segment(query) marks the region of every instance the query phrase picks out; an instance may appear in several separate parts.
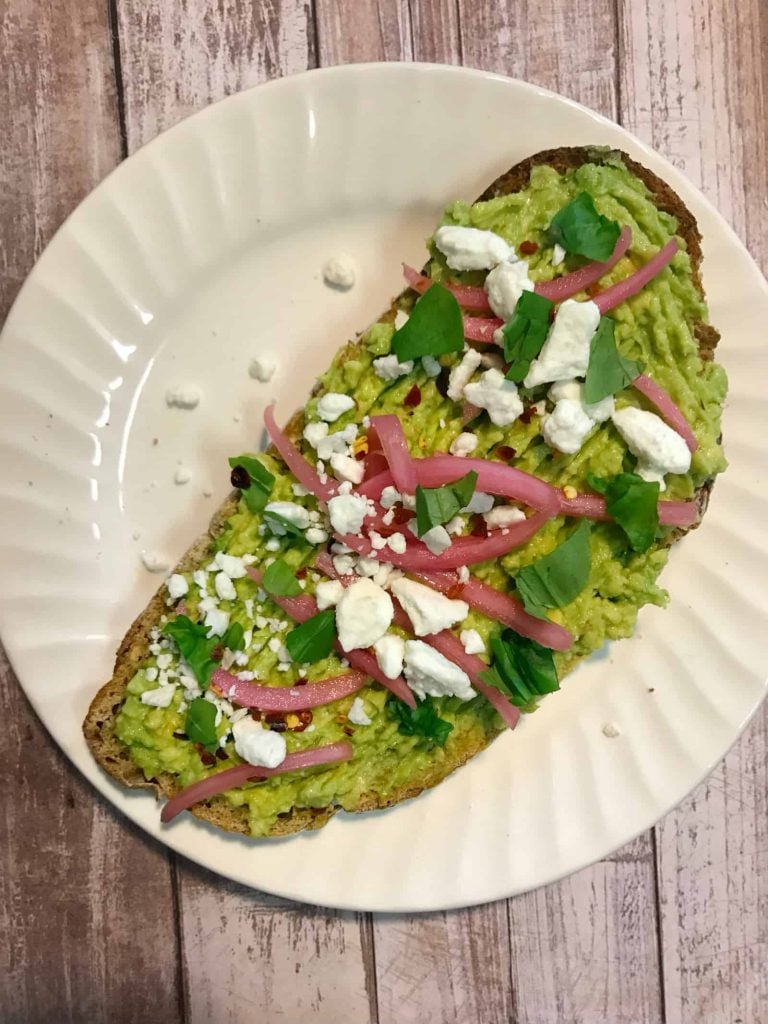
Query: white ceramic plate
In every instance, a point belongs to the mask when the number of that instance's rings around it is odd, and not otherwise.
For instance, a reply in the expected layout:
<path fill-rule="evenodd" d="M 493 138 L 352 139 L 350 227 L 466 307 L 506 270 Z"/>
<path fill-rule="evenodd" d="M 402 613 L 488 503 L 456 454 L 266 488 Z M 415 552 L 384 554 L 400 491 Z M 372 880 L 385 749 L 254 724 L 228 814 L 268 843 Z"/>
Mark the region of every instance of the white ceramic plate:
<path fill-rule="evenodd" d="M 70 759 L 116 807 L 171 848 L 244 884 L 313 903 L 374 910 L 422 910 L 474 904 L 533 888 L 603 856 L 660 818 L 708 772 L 737 737 L 763 696 L 768 652 L 768 568 L 766 455 L 754 438 L 766 414 L 768 290 L 755 265 L 724 221 L 678 171 L 619 127 L 565 99 L 517 81 L 458 68 L 380 63 L 310 72 L 232 97 L 179 124 L 120 166 L 73 214 L 43 254 L 8 318 L 0 348 L 0 629 L 11 660 L 37 713 Z M 732 388 L 723 427 L 731 468 L 718 483 L 704 525 L 675 549 L 663 580 L 673 596 L 669 610 L 644 609 L 636 637 L 590 658 L 540 710 L 433 792 L 384 813 L 337 817 L 319 833 L 259 843 L 223 835 L 185 816 L 164 829 L 152 797 L 119 788 L 93 764 L 79 729 L 90 699 L 111 671 L 116 644 L 159 583 L 139 562 L 143 547 L 176 558 L 201 531 L 228 488 L 227 456 L 259 442 L 262 406 L 274 392 L 283 418 L 299 404 L 339 344 L 378 315 L 400 286 L 399 260 L 421 265 L 425 239 L 448 200 L 474 197 L 496 176 L 524 156 L 548 147 L 588 142 L 621 146 L 669 181 L 695 213 L 705 239 L 705 282 Z M 347 295 L 329 290 L 319 276 L 323 261 L 343 249 L 360 267 L 358 285 Z M 165 389 L 185 381 L 201 385 L 204 399 L 193 413 L 165 407 Z M 280 370 L 269 387 L 248 378 L 248 360 L 260 351 L 278 355 Z M 193 481 L 181 487 L 172 482 L 179 461 L 193 471 Z M 607 721 L 619 725 L 621 737 L 608 740 L 601 731 Z"/>

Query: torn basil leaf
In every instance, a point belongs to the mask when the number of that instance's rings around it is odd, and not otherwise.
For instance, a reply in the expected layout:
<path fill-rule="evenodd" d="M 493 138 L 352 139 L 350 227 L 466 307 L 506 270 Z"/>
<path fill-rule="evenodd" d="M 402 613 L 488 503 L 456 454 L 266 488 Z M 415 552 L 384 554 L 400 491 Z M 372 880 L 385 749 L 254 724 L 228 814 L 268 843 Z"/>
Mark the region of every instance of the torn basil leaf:
<path fill-rule="evenodd" d="M 246 505 L 251 512 L 258 513 L 263 510 L 269 499 L 276 478 L 262 464 L 257 458 L 246 455 L 229 458 L 229 464 L 232 469 L 231 480 L 233 486 L 239 488 Z"/>
<path fill-rule="evenodd" d="M 552 651 L 531 640 L 522 637 L 511 630 L 504 630 L 501 634 L 492 638 L 490 643 L 493 659 L 490 668 L 481 674 L 483 681 L 507 694 L 514 705 L 526 711 L 532 711 L 536 705 L 536 697 L 559 690 L 559 682 Z"/>
<path fill-rule="evenodd" d="M 659 483 L 646 481 L 634 473 L 622 473 L 608 479 L 600 478 L 589 473 L 587 479 L 589 486 L 606 498 L 606 511 L 625 533 L 632 549 L 637 552 L 644 552 L 652 545 L 655 539 L 659 523 L 658 505 L 660 490 Z"/>
<path fill-rule="evenodd" d="M 285 645 L 294 663 L 300 664 L 315 663 L 327 657 L 331 652 L 336 635 L 335 616 L 335 611 L 331 609 L 319 613 L 294 628 L 286 636 Z"/>
<path fill-rule="evenodd" d="M 567 252 L 582 255 L 591 260 L 602 261 L 608 260 L 615 248 L 621 229 L 618 223 L 598 213 L 591 195 L 583 191 L 558 212 L 551 221 L 548 233 L 551 242 L 560 244 Z"/>
<path fill-rule="evenodd" d="M 215 723 L 216 711 L 214 704 L 203 698 L 195 698 L 190 703 L 187 712 L 185 727 L 185 733 L 191 742 L 201 744 L 211 754 L 215 753 L 218 745 L 218 740 Z"/>
<path fill-rule="evenodd" d="M 522 382 L 528 373 L 532 360 L 538 356 L 549 332 L 550 318 L 555 303 L 531 291 L 524 291 L 516 304 L 513 317 L 502 329 L 505 362 L 510 363 L 506 378 L 516 382 Z"/>
<path fill-rule="evenodd" d="M 431 697 L 427 696 L 422 700 L 418 701 L 415 710 L 399 700 L 390 700 L 387 705 L 393 718 L 398 722 L 398 732 L 411 736 L 417 736 L 440 746 L 444 746 L 450 733 L 453 729 L 453 725 L 438 715 Z"/>
<path fill-rule="evenodd" d="M 477 472 L 471 471 L 457 481 L 437 488 L 425 488 L 417 486 L 415 494 L 416 502 L 417 529 L 419 538 L 434 527 L 449 522 L 460 510 L 468 505 L 474 493 L 478 477 Z"/>
<path fill-rule="evenodd" d="M 448 353 L 464 351 L 464 330 L 461 310 L 455 297 L 442 285 L 434 283 L 416 303 L 407 322 L 393 335 L 391 349 L 400 363 L 427 356 L 437 356 Z"/>
<path fill-rule="evenodd" d="M 613 319 L 606 317 L 601 317 L 598 327 L 590 343 L 590 353 L 584 388 L 584 400 L 586 404 L 593 404 L 626 388 L 642 371 L 640 363 L 623 357 L 618 351 L 615 340 L 615 327 Z"/>
<path fill-rule="evenodd" d="M 583 520 L 570 537 L 549 554 L 519 571 L 516 577 L 517 589 L 527 611 L 541 618 L 546 618 L 546 609 L 565 607 L 572 602 L 584 588 L 588 581 L 591 563 L 590 546 L 590 525 Z"/>
<path fill-rule="evenodd" d="M 283 559 L 276 559 L 264 571 L 261 583 L 262 587 L 267 593 L 277 596 L 298 596 L 301 592 L 301 588 L 292 568 Z"/>

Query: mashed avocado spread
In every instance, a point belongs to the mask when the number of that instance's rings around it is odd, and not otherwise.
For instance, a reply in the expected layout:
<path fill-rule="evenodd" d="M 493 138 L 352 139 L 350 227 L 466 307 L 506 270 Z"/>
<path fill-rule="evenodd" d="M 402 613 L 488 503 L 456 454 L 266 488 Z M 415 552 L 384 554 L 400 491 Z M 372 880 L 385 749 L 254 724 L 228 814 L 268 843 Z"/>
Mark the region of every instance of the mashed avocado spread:
<path fill-rule="evenodd" d="M 501 729 L 501 719 L 481 695 L 464 704 L 453 696 L 434 699 L 439 716 L 454 726 L 444 746 L 401 732 L 389 706 L 396 698 L 375 682 L 358 692 L 370 725 L 355 725 L 347 718 L 353 696 L 313 710 L 309 729 L 285 731 L 288 752 L 348 739 L 355 757 L 340 765 L 279 776 L 226 792 L 225 799 L 233 806 L 246 806 L 252 835 L 267 835 L 278 817 L 293 809 L 335 805 L 355 810 L 368 792 L 381 796 L 438 781 L 461 749 L 474 750 Z M 555 485 L 589 492 L 588 474 L 607 479 L 633 467 L 626 444 L 610 421 L 600 424 L 574 456 L 556 452 L 543 441 L 539 411 L 518 419 L 509 427 L 496 427 L 483 412 L 468 425 L 462 421 L 462 403 L 446 398 L 440 377 L 428 376 L 419 359 L 411 372 L 387 381 L 375 372 L 373 360 L 389 353 L 395 326 L 381 321 L 337 355 L 305 409 L 306 422 L 317 420 L 316 405 L 323 392 L 350 394 L 357 404 L 329 426 L 332 433 L 355 423 L 364 435 L 363 417 L 390 412 L 399 414 L 412 455 L 445 454 L 459 434 L 469 429 L 478 441 L 472 457 L 491 457 L 500 446 L 515 451 L 504 461 Z M 699 440 L 688 473 L 668 475 L 665 499 L 691 499 L 699 486 L 726 468 L 719 437 L 726 378 L 720 365 L 700 358 L 691 324 L 707 314 L 693 281 L 682 239 L 678 255 L 641 292 L 612 311 L 617 347 L 623 356 L 636 360 L 672 396 Z M 521 243 L 535 243 L 536 251 L 526 255 L 530 277 L 538 283 L 577 269 L 585 260 L 571 255 L 555 267 L 547 230 L 554 216 L 579 193 L 588 192 L 600 214 L 632 229 L 632 248 L 600 282 L 601 290 L 629 276 L 675 235 L 676 220 L 656 208 L 645 186 L 619 163 L 586 164 L 563 175 L 545 166 L 534 168 L 526 190 L 474 205 L 458 202 L 447 209 L 444 222 L 497 232 L 519 253 Z M 115 731 L 147 778 L 172 773 L 182 788 L 217 771 L 239 764 L 225 712 L 215 726 L 221 741 L 219 760 L 204 764 L 198 747 L 185 735 L 187 707 L 195 695 L 195 682 L 184 672 L 174 643 L 156 632 L 146 660 L 130 682 Z M 667 601 L 656 581 L 666 561 L 665 530 L 648 550 L 635 554 L 617 524 L 594 522 L 590 534 L 591 565 L 588 584 L 570 604 L 549 614 L 574 634 L 574 646 L 554 658 L 561 679 L 574 664 L 607 641 L 631 635 L 640 606 Z M 285 614 L 249 576 L 233 579 L 236 599 L 221 599 L 218 606 L 243 627 L 249 644 L 230 671 L 254 673 L 259 682 L 277 686 L 295 685 L 301 668 L 285 661 L 282 644 L 291 624 Z M 260 514 L 249 511 L 243 499 L 210 550 L 236 556 L 253 555 L 254 565 L 279 556 L 300 574 L 305 594 L 312 594 L 321 577 L 311 569 L 319 549 L 289 536 L 275 540 Z M 557 516 L 528 543 L 497 561 L 471 567 L 473 575 L 501 590 L 512 590 L 514 574 L 555 549 L 573 531 L 573 522 Z M 314 513 L 319 507 L 313 497 L 294 490 L 295 480 L 280 460 L 265 454 L 258 459 L 276 477 L 270 500 L 294 502 Z M 202 567 L 195 576 L 187 574 L 186 614 L 195 622 L 200 600 L 214 593 L 215 572 Z M 483 272 L 448 272 L 443 256 L 432 246 L 431 277 L 482 285 Z M 158 676 L 177 680 L 182 679 L 167 707 L 143 704 L 141 695 L 158 687 Z M 301 670 L 309 683 L 345 671 L 334 654 Z M 472 611 L 460 629 L 476 629 L 487 645 L 499 625 Z M 616 406 L 650 407 L 629 387 L 616 395 Z M 314 464 L 318 454 L 302 440 L 302 454 Z M 442 367 L 451 368 L 462 356 L 440 356 Z M 406 399 L 418 387 L 419 403 Z M 546 387 L 530 401 L 546 398 Z"/>

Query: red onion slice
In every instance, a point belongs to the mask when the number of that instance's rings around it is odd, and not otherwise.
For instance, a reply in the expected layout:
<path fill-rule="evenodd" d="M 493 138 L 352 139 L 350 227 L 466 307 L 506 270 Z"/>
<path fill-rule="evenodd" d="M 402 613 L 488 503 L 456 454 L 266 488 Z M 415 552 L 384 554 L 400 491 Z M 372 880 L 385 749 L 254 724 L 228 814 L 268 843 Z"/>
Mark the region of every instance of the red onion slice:
<path fill-rule="evenodd" d="M 536 293 L 554 302 L 562 302 L 595 283 L 612 269 L 618 261 L 629 249 L 632 239 L 632 233 L 629 227 L 625 225 L 620 234 L 613 252 L 607 261 L 590 263 L 569 274 L 536 284 L 534 289 Z"/>
<path fill-rule="evenodd" d="M 464 332 L 464 336 L 467 340 L 490 344 L 494 343 L 494 332 L 504 325 L 504 321 L 499 318 L 493 317 L 477 317 L 463 316 Z"/>
<path fill-rule="evenodd" d="M 301 485 L 322 501 L 326 502 L 336 494 L 336 487 L 330 483 L 322 483 L 314 468 L 310 465 L 298 449 L 277 424 L 274 415 L 274 405 L 269 405 L 266 409 L 264 415 L 265 424 L 272 442 L 283 460 Z"/>
<path fill-rule="evenodd" d="M 375 431 L 385 456 L 397 488 L 403 493 L 414 494 L 417 483 L 414 467 L 414 461 L 410 453 L 400 420 L 393 414 L 388 414 L 371 417 L 371 428 Z"/>
<path fill-rule="evenodd" d="M 293 712 L 322 706 L 351 695 L 364 686 L 368 676 L 362 672 L 351 672 L 299 686 L 287 687 L 272 687 L 241 679 L 219 668 L 212 676 L 211 685 L 225 697 L 243 707 L 256 708 L 265 711 Z"/>
<path fill-rule="evenodd" d="M 490 312 L 491 309 L 486 292 L 482 286 L 467 286 L 441 281 L 440 284 L 453 294 L 460 306 L 464 309 L 479 312 Z M 420 294 L 424 294 L 434 282 L 431 278 L 426 277 L 410 266 L 403 264 L 403 270 L 404 276 L 410 287 Z"/>
<path fill-rule="evenodd" d="M 594 296 L 592 300 L 597 306 L 603 316 L 609 311 L 636 294 L 670 263 L 678 251 L 678 242 L 673 238 L 653 257 L 641 268 L 626 278 Z"/>
<path fill-rule="evenodd" d="M 561 513 L 567 516 L 587 518 L 600 521 L 611 521 L 611 516 L 607 513 L 605 500 L 604 496 L 593 494 L 582 494 L 570 499 L 563 497 L 561 501 Z M 689 527 L 694 525 L 700 517 L 696 501 L 680 501 L 668 500 L 658 502 L 659 523 L 663 526 Z"/>

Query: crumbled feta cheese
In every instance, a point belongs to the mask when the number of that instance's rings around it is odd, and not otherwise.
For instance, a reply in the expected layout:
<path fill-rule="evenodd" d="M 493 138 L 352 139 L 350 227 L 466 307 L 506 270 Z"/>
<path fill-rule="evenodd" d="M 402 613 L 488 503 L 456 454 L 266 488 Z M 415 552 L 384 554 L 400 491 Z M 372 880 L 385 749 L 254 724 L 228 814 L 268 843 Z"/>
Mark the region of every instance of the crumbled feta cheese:
<path fill-rule="evenodd" d="M 355 568 L 356 574 L 362 577 L 371 577 L 375 575 L 379 567 L 379 562 L 375 556 L 367 557 L 361 556 L 357 561 Z"/>
<path fill-rule="evenodd" d="M 411 510 L 411 511 L 415 510 L 416 504 L 415 493 L 414 495 L 403 493 L 401 496 L 401 501 L 405 509 Z"/>
<path fill-rule="evenodd" d="M 348 291 L 355 283 L 356 277 L 356 265 L 349 255 L 341 253 L 326 261 L 322 269 L 322 273 L 325 283 L 332 287 Z"/>
<path fill-rule="evenodd" d="M 232 579 L 236 579 L 245 577 L 247 572 L 246 565 L 246 561 L 247 555 L 242 557 L 229 555 L 220 551 L 215 554 L 214 562 L 215 566 L 219 571 L 223 572 Z"/>
<path fill-rule="evenodd" d="M 313 545 L 320 545 L 325 543 L 328 539 L 328 534 L 324 529 L 313 526 L 306 530 L 304 535 L 307 542 Z"/>
<path fill-rule="evenodd" d="M 330 434 L 328 424 L 323 422 L 313 422 L 306 426 L 303 433 L 305 440 L 316 450 L 318 458 L 317 471 L 321 476 L 324 470 L 322 462 L 328 461 L 334 453 L 349 455 L 349 447 L 357 436 L 357 424 L 349 424 L 341 430 Z"/>
<path fill-rule="evenodd" d="M 265 549 L 269 552 L 275 552 L 279 551 L 281 546 L 280 541 L 275 537 L 271 537 L 265 544 Z"/>
<path fill-rule="evenodd" d="M 407 542 L 403 533 L 394 533 L 388 537 L 387 542 L 388 546 L 394 553 L 399 554 L 405 553 L 407 546 Z"/>
<path fill-rule="evenodd" d="M 305 530 L 309 525 L 309 514 L 306 508 L 296 503 L 288 501 L 276 501 L 268 503 L 265 507 L 265 512 L 271 512 L 285 519 L 298 529 Z M 270 521 L 268 525 L 271 531 L 278 536 L 285 536 L 286 530 L 281 524 Z"/>
<path fill-rule="evenodd" d="M 167 587 L 169 595 L 173 600 L 177 600 L 187 594 L 189 588 L 185 577 L 177 573 L 173 573 L 167 580 Z"/>
<path fill-rule="evenodd" d="M 494 500 L 493 496 L 480 491 L 475 491 L 472 496 L 469 503 L 461 511 L 472 514 L 483 514 L 489 511 L 493 506 Z"/>
<path fill-rule="evenodd" d="M 334 392 L 330 392 L 323 395 L 317 402 L 317 414 L 324 422 L 333 423 L 342 415 L 354 407 L 355 401 L 350 396 L 343 394 Z"/>
<path fill-rule="evenodd" d="M 581 302 L 569 299 L 559 306 L 553 325 L 538 357 L 533 360 L 524 382 L 525 387 L 529 388 L 544 383 L 568 380 L 575 377 L 582 377 L 586 374 L 590 352 L 590 343 L 600 321 L 600 310 L 593 301 Z"/>
<path fill-rule="evenodd" d="M 469 582 L 470 576 L 470 572 L 467 566 L 460 566 L 457 572 L 458 579 L 460 583 L 465 583 Z"/>
<path fill-rule="evenodd" d="M 511 320 L 514 314 L 516 306 L 523 292 L 534 290 L 534 285 L 528 274 L 528 264 L 524 260 L 513 263 L 505 262 L 499 264 L 488 273 L 484 285 L 491 308 L 496 315 L 505 321 Z"/>
<path fill-rule="evenodd" d="M 584 403 L 584 386 L 580 381 L 573 380 L 569 381 L 561 381 L 554 383 L 547 393 L 549 398 L 554 404 L 564 399 L 569 399 L 580 402 L 583 406 L 586 413 L 595 423 L 601 423 L 611 418 L 615 407 L 613 396 L 609 396 L 596 403 L 588 404 Z"/>
<path fill-rule="evenodd" d="M 380 379 L 391 381 L 396 379 L 413 371 L 414 365 L 413 360 L 409 360 L 403 363 L 399 362 L 396 355 L 390 354 L 385 356 L 379 357 L 373 360 L 373 368 L 375 373 Z"/>
<path fill-rule="evenodd" d="M 148 682 L 153 682 L 157 681 L 158 675 L 158 667 L 150 667 L 144 670 L 144 674 Z"/>
<path fill-rule="evenodd" d="M 359 534 L 367 511 L 367 503 L 364 497 L 351 494 L 340 494 L 330 499 L 328 503 L 328 511 L 332 527 L 335 533 L 343 534 Z"/>
<path fill-rule="evenodd" d="M 393 486 L 388 486 L 383 488 L 380 499 L 380 503 L 383 508 L 389 510 L 396 504 L 401 501 L 401 496 L 399 491 Z"/>
<path fill-rule="evenodd" d="M 267 355 L 262 355 L 251 360 L 249 367 L 249 375 L 254 379 L 264 383 L 270 382 L 277 368 L 277 362 L 274 357 Z"/>
<path fill-rule="evenodd" d="M 207 610 L 204 624 L 208 629 L 207 638 L 214 636 L 222 636 L 226 631 L 228 627 L 230 617 L 228 612 L 215 608 L 211 608 Z"/>
<path fill-rule="evenodd" d="M 322 422 L 310 422 L 304 427 L 303 434 L 304 439 L 316 450 L 321 441 L 328 436 L 329 428 L 327 424 Z"/>
<path fill-rule="evenodd" d="M 491 509 L 490 511 L 484 514 L 484 519 L 488 527 L 492 529 L 502 529 L 510 526 L 525 519 L 525 514 L 520 508 L 510 505 L 503 505 Z"/>
<path fill-rule="evenodd" d="M 465 389 L 472 376 L 481 364 L 482 358 L 480 353 L 476 349 L 468 348 L 465 352 L 461 361 L 450 371 L 447 393 L 448 397 L 454 401 L 461 401 L 464 396 Z"/>
<path fill-rule="evenodd" d="M 330 465 L 335 477 L 341 481 L 346 481 L 352 484 L 357 485 L 361 483 L 364 475 L 365 468 L 363 462 L 346 455 L 335 453 L 330 456 Z"/>
<path fill-rule="evenodd" d="M 467 384 L 463 391 L 465 399 L 475 405 L 486 410 L 493 424 L 500 427 L 507 427 L 516 420 L 523 411 L 523 404 L 518 395 L 517 386 L 513 381 L 507 380 L 498 369 L 489 369 L 483 373 L 479 381 Z"/>
<path fill-rule="evenodd" d="M 460 515 L 455 515 L 450 521 L 445 524 L 445 528 L 448 533 L 453 536 L 461 534 L 465 527 L 465 519 Z"/>
<path fill-rule="evenodd" d="M 476 270 L 489 269 L 502 262 L 516 259 L 514 251 L 505 240 L 494 232 L 455 225 L 446 225 L 437 229 L 434 236 L 435 245 L 445 255 L 448 266 L 456 270 Z"/>
<path fill-rule="evenodd" d="M 141 560 L 145 569 L 151 573 L 161 573 L 167 571 L 170 564 L 168 559 L 158 552 L 146 551 L 142 551 L 141 556 Z"/>
<path fill-rule="evenodd" d="M 558 243 L 554 243 L 551 259 L 551 266 L 558 266 L 565 260 L 566 250 Z"/>
<path fill-rule="evenodd" d="M 396 330 L 401 329 L 409 319 L 409 315 L 403 310 L 399 309 L 396 312 L 395 317 L 393 322 Z"/>
<path fill-rule="evenodd" d="M 471 454 L 477 446 L 478 442 L 476 435 L 470 432 L 462 432 L 453 440 L 449 448 L 450 454 L 459 457 L 465 457 Z"/>
<path fill-rule="evenodd" d="M 481 654 L 485 652 L 485 645 L 482 638 L 477 630 L 473 629 L 469 629 L 460 631 L 460 640 L 466 653 L 470 655 Z"/>
<path fill-rule="evenodd" d="M 367 726 L 371 724 L 371 720 L 365 711 L 362 700 L 359 696 L 354 699 L 351 707 L 348 713 L 348 718 L 351 723 L 360 726 Z"/>
<path fill-rule="evenodd" d="M 637 472 L 644 480 L 659 482 L 661 491 L 666 490 L 665 473 L 678 474 L 685 473 L 690 469 L 691 453 L 682 437 L 655 414 L 631 406 L 614 412 L 612 420 L 631 452 L 638 457 Z"/>
<path fill-rule="evenodd" d="M 588 416 L 580 402 L 569 399 L 562 399 L 556 403 L 553 411 L 542 419 L 541 431 L 545 441 L 550 447 L 567 454 L 576 454 L 581 448 L 584 441 L 595 425 L 592 419 Z"/>
<path fill-rule="evenodd" d="M 333 556 L 333 560 L 334 568 L 337 573 L 342 576 L 348 575 L 354 573 L 355 559 L 351 556 L 347 554 Z"/>
<path fill-rule="evenodd" d="M 169 653 L 165 652 L 157 656 L 157 666 L 160 671 L 164 671 L 170 668 L 173 661 L 173 655 Z"/>
<path fill-rule="evenodd" d="M 343 651 L 363 649 L 373 646 L 384 634 L 391 624 L 394 611 L 392 601 L 388 593 L 368 579 L 362 578 L 345 589 L 336 607 L 336 623 L 339 641 Z"/>
<path fill-rule="evenodd" d="M 298 483 L 293 483 L 291 486 L 292 492 L 295 497 L 304 497 L 309 494 L 308 490 Z"/>
<path fill-rule="evenodd" d="M 251 764 L 271 768 L 276 768 L 282 763 L 286 756 L 287 751 L 285 737 L 281 734 L 264 728 L 261 723 L 248 716 L 241 718 L 233 724 L 232 729 L 236 752 L 245 761 Z"/>
<path fill-rule="evenodd" d="M 399 635 L 387 633 L 373 645 L 377 662 L 384 675 L 390 679 L 395 679 L 402 673 L 405 650 L 405 642 Z"/>
<path fill-rule="evenodd" d="M 192 472 L 186 467 L 181 465 L 176 468 L 174 475 L 174 483 L 177 485 L 184 485 L 191 481 L 192 477 Z"/>
<path fill-rule="evenodd" d="M 191 410 L 197 407 L 201 398 L 200 391 L 194 385 L 188 384 L 179 384 L 167 389 L 165 396 L 166 406 L 187 410 Z"/>
<path fill-rule="evenodd" d="M 420 640 L 410 640 L 406 642 L 404 674 L 414 694 L 422 699 L 426 696 L 455 696 L 464 701 L 472 699 L 475 695 L 469 677 L 460 668 L 429 645 Z"/>
<path fill-rule="evenodd" d="M 344 588 L 340 582 L 336 580 L 331 580 L 318 583 L 316 587 L 315 593 L 318 609 L 321 611 L 336 605 L 342 596 Z"/>
<path fill-rule="evenodd" d="M 215 576 L 214 585 L 215 591 L 218 597 L 222 600 L 235 600 L 237 595 L 235 588 L 229 576 L 225 572 L 220 572 Z"/>
<path fill-rule="evenodd" d="M 443 525 L 437 525 L 428 530 L 421 536 L 421 540 L 432 554 L 438 555 L 449 548 L 452 542 L 449 534 Z"/>
<path fill-rule="evenodd" d="M 441 373 L 442 367 L 438 359 L 429 355 L 422 357 L 422 367 L 428 378 L 436 378 Z"/>
<path fill-rule="evenodd" d="M 427 586 L 410 579 L 403 577 L 393 582 L 391 589 L 410 619 L 416 636 L 424 636 L 436 633 L 453 626 L 465 619 L 469 612 L 469 606 L 465 601 L 451 599 Z"/>
<path fill-rule="evenodd" d="M 387 539 L 375 531 L 371 530 L 369 534 L 369 540 L 374 551 L 380 551 L 387 546 Z"/>
<path fill-rule="evenodd" d="M 152 690 L 144 691 L 141 695 L 140 700 L 143 704 L 154 707 L 160 707 L 164 708 L 169 706 L 177 689 L 176 683 L 169 683 L 159 686 Z"/>
<path fill-rule="evenodd" d="M 373 577 L 374 584 L 384 588 L 388 588 L 392 580 L 400 577 L 402 573 L 389 563 L 381 563 L 378 568 Z"/>

